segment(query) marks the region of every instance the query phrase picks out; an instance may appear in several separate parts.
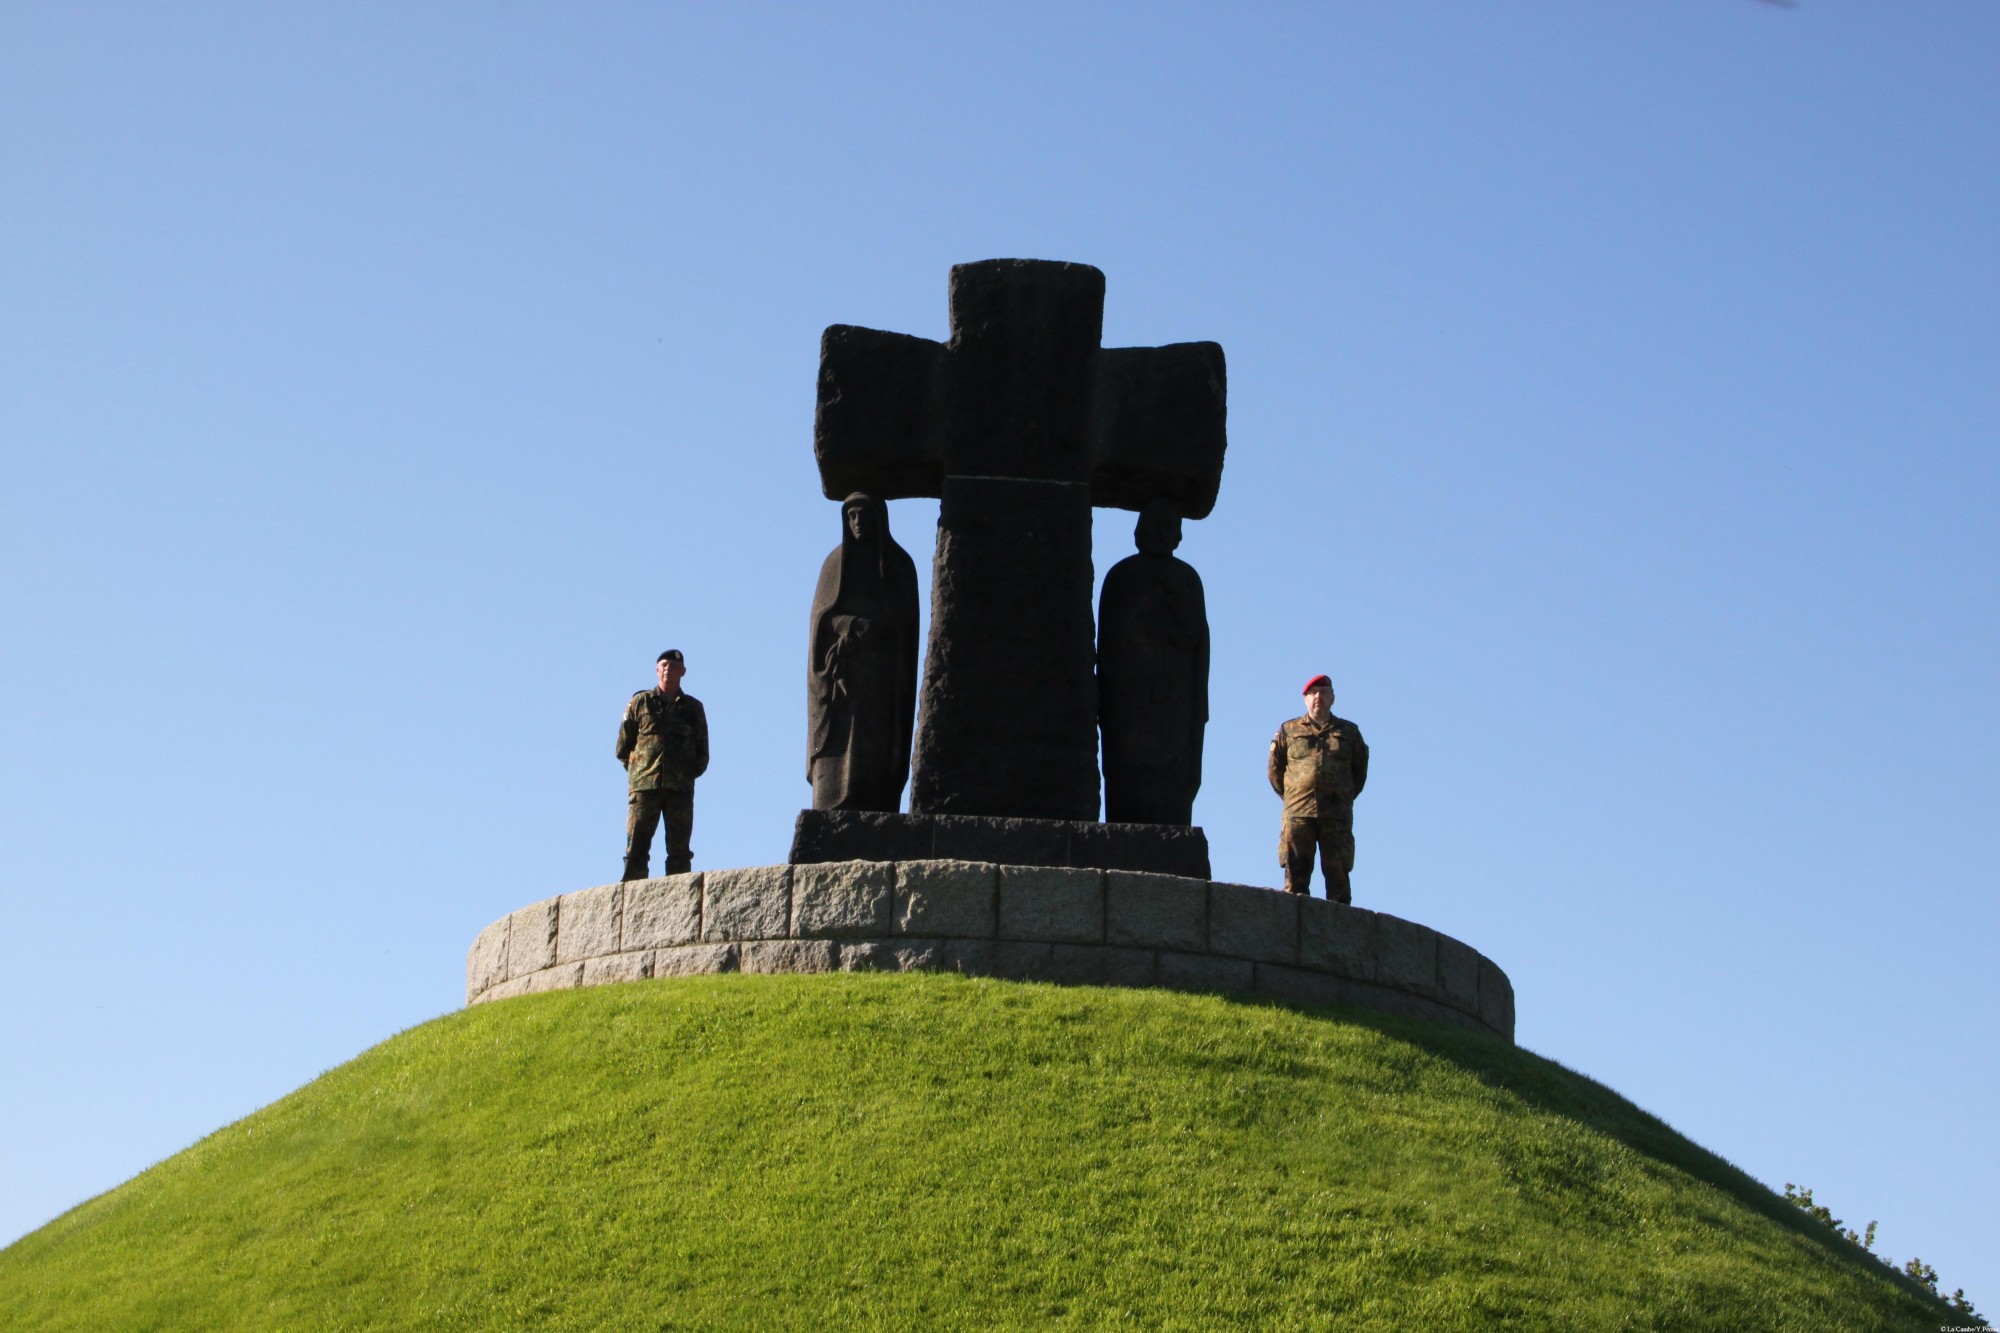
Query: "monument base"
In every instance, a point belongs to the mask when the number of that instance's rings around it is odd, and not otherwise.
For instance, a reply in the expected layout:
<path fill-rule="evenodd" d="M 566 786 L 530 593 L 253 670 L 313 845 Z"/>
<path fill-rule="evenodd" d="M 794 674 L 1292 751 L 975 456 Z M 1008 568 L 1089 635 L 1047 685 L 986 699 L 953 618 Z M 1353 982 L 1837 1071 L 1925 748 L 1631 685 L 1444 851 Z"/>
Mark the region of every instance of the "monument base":
<path fill-rule="evenodd" d="M 849 861 L 906 861 L 944 859 L 1015 865 L 1148 872 L 1204 880 L 1210 879 L 1210 859 L 1205 835 L 1199 827 L 956 815 L 909 814 L 835 810 L 802 810 L 798 817 L 788 863 L 796 865 Z"/>
<path fill-rule="evenodd" d="M 703 871 L 599 886 L 534 903 L 494 922 L 475 941 L 467 959 L 468 1005 L 544 991 L 646 979 L 743 972 L 924 971 L 1065 984 L 1162 988 L 1266 997 L 1290 1003 L 1354 1007 L 1454 1026 L 1512 1041 L 1515 1021 L 1512 985 L 1496 964 L 1462 942 L 1395 916 L 1271 889 L 1157 874 L 936 860 L 858 861 Z"/>

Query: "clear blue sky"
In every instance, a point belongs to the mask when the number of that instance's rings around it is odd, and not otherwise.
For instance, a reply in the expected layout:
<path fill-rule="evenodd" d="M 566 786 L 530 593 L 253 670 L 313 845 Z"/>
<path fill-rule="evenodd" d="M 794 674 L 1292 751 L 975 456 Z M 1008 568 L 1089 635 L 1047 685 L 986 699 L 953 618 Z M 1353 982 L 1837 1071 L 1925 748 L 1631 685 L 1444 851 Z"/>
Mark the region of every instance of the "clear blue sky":
<path fill-rule="evenodd" d="M 838 510 L 818 496 L 810 440 L 818 333 L 838 321 L 942 337 L 948 265 L 1001 255 L 1088 261 L 1108 274 L 1108 344 L 1217 339 L 1230 359 L 1230 450 L 1218 507 L 1180 549 L 1206 580 L 1216 650 L 1205 786 L 1197 805 L 1221 879 L 1278 883 L 1263 747 L 1309 674 L 1328 670 L 1376 756 L 1358 818 L 1357 900 L 1458 935 L 1511 972 L 1524 1045 L 1601 1080 L 1775 1187 L 1801 1181 L 1899 1260 L 1917 1252 L 1992 1311 L 2000 1302 L 1994 979 L 2000 405 L 2000 5 L 1642 0 L 1524 5 L 5 5 L 0 17 L 0 665 L 0 1239 L 12 1238 L 400 1029 L 455 1008 L 475 932 L 516 905 L 616 877 L 624 812 L 614 724 L 663 646 L 684 647 L 716 739 L 694 842 L 698 866 L 779 862 L 802 803 L 806 610 Z M 934 506 L 908 500 L 891 517 L 927 579 Z M 1131 549 L 1127 514 L 1098 522 L 1099 572 Z"/>

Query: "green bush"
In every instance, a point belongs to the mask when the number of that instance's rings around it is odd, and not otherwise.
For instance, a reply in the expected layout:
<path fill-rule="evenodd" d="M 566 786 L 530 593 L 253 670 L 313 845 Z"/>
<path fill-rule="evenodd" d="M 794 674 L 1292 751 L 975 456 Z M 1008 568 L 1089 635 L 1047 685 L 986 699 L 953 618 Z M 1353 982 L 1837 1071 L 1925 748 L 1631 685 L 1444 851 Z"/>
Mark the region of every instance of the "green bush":
<path fill-rule="evenodd" d="M 1849 1241 L 1872 1253 L 1877 1229 L 1877 1221 L 1867 1222 L 1864 1232 L 1859 1234 L 1848 1228 L 1825 1207 L 1814 1202 L 1813 1191 L 1787 1182 L 1784 1187 L 1784 1198 Z M 1898 1271 L 1911 1280 L 1923 1286 L 1934 1296 L 1940 1295 L 1937 1270 L 1914 1255 Z M 1984 1323 L 1961 1287 L 1942 1299 L 1954 1316 L 1970 1323 Z M 1893 1261 L 1883 1256 L 1882 1263 L 1893 1268 Z"/>

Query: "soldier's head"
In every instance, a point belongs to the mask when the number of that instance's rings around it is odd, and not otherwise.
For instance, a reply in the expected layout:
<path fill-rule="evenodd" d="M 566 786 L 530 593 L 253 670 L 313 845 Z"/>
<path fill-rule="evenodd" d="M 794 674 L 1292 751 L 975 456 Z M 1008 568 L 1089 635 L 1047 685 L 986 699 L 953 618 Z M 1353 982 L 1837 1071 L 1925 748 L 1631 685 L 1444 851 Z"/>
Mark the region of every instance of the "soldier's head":
<path fill-rule="evenodd" d="M 1182 536 L 1181 517 L 1178 506 L 1171 500 L 1157 499 L 1147 503 L 1141 511 L 1134 532 L 1135 544 L 1139 552 L 1150 555 L 1169 555 L 1180 544 Z"/>
<path fill-rule="evenodd" d="M 882 525 L 878 511 L 886 508 L 882 502 L 865 493 L 858 492 L 849 495 L 843 503 L 843 519 L 847 532 L 854 540 L 863 541 L 871 540 L 879 534 Z"/>
<path fill-rule="evenodd" d="M 680 681 L 686 671 L 683 654 L 679 649 L 667 649 L 656 660 L 656 671 L 659 687 L 662 691 L 673 693 L 678 691 Z"/>
<path fill-rule="evenodd" d="M 1306 683 L 1303 692 L 1308 716 L 1315 722 L 1322 722 L 1329 716 L 1334 696 L 1334 691 L 1329 677 L 1323 674 L 1314 677 Z"/>

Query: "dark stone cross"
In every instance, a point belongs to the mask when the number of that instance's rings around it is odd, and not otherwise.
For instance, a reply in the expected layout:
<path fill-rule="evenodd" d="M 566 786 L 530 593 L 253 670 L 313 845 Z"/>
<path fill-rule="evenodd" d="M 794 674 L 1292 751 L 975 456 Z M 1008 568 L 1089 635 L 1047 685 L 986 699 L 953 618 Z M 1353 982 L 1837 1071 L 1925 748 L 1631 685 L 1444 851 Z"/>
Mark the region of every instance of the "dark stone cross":
<path fill-rule="evenodd" d="M 1225 448 L 1225 366 L 1221 346 L 1208 341 L 1149 348 L 1101 348 L 1104 274 L 1084 264 L 994 259 L 951 269 L 949 342 L 837 324 L 823 334 L 814 445 L 825 496 L 838 500 L 858 490 L 885 499 L 925 496 L 941 498 L 930 629 L 913 761 L 912 813 L 1095 821 L 1099 808 L 1091 518 L 1092 505 L 1138 510 L 1154 499 L 1171 500 L 1186 519 L 1206 517 L 1217 496 Z"/>

